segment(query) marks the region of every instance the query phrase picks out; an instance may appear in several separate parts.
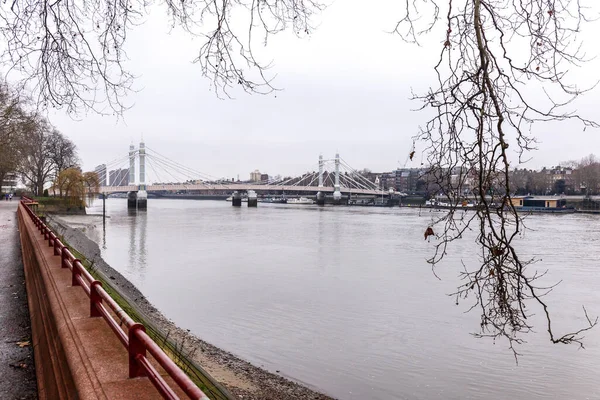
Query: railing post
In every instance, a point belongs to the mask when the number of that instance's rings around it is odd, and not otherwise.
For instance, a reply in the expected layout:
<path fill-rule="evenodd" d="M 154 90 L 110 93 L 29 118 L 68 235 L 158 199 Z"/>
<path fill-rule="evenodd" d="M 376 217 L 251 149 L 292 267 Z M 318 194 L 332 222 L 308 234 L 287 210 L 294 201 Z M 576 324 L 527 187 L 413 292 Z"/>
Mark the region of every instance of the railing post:
<path fill-rule="evenodd" d="M 68 268 L 66 261 L 67 257 L 67 252 L 68 250 L 66 246 L 64 246 L 61 250 L 61 268 Z"/>
<path fill-rule="evenodd" d="M 48 247 L 53 247 L 54 243 L 56 239 L 56 237 L 54 233 L 52 232 L 50 232 L 48 242 Z"/>
<path fill-rule="evenodd" d="M 98 287 L 102 287 L 102 283 L 98 280 L 94 280 L 90 285 L 90 317 L 101 317 L 102 315 L 98 309 L 97 305 L 102 303 L 102 299 L 98 291 Z"/>
<path fill-rule="evenodd" d="M 73 267 L 72 272 L 72 286 L 80 286 L 80 284 L 77 279 L 78 278 L 76 277 L 81 275 L 80 266 L 80 260 L 75 258 L 72 262 Z"/>
<path fill-rule="evenodd" d="M 61 251 L 61 249 L 59 247 L 59 242 L 57 238 L 55 238 L 53 246 L 54 246 L 54 255 L 60 255 Z"/>
<path fill-rule="evenodd" d="M 146 332 L 145 328 L 142 324 L 136 323 L 130 327 L 128 331 L 129 344 L 128 348 L 129 358 L 129 378 L 133 378 L 138 377 L 145 376 L 145 371 L 137 360 L 141 356 L 146 357 L 146 349 L 144 345 L 137 336 L 138 331 Z"/>
<path fill-rule="evenodd" d="M 49 231 L 48 227 L 44 224 L 44 240 L 49 240 Z"/>

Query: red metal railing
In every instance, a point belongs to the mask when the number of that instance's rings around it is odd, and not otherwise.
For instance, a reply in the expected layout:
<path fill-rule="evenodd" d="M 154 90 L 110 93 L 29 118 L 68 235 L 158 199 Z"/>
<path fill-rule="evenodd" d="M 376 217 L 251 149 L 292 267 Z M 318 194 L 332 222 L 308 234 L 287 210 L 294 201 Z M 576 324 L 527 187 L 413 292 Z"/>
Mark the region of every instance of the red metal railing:
<path fill-rule="evenodd" d="M 36 215 L 29 205 L 35 201 L 23 195 L 21 202 L 38 229 L 47 241 L 49 246 L 54 248 L 54 256 L 61 256 L 61 267 L 70 269 L 72 276 L 72 286 L 81 286 L 90 300 L 90 317 L 102 317 L 128 351 L 129 355 L 129 378 L 146 376 L 165 399 L 180 399 L 177 395 L 148 360 L 147 355 L 148 352 L 170 376 L 190 399 L 209 399 L 195 384 L 174 362 L 147 334 L 143 325 L 134 321 L 109 295 L 103 288 L 101 282 L 95 279 L 73 255 L 50 228 Z M 111 310 L 120 320 L 120 324 L 114 319 L 109 310 Z M 127 327 L 127 333 L 121 327 L 121 323 Z"/>

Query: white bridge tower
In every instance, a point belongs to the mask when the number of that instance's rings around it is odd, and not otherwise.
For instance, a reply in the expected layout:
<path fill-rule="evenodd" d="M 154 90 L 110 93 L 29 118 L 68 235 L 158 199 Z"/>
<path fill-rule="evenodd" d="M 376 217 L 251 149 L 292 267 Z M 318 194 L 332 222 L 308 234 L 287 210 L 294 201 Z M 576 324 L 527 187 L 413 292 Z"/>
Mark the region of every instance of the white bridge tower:
<path fill-rule="evenodd" d="M 139 145 L 139 149 L 136 151 L 133 144 L 130 145 L 129 152 L 129 185 L 133 186 L 133 185 L 137 186 L 137 190 L 128 193 L 128 209 L 134 209 L 143 210 L 147 209 L 147 195 L 145 177 L 145 144 L 142 139 Z M 139 155 L 139 184 L 136 184 L 135 168 L 136 160 L 136 155 Z"/>
<path fill-rule="evenodd" d="M 317 193 L 316 197 L 316 201 L 318 205 L 324 205 L 325 203 L 325 193 L 320 190 L 323 188 L 323 181 L 324 163 L 322 154 L 320 155 L 319 156 L 319 169 L 318 184 L 319 190 Z"/>
<path fill-rule="evenodd" d="M 341 191 L 340 188 L 340 178 L 339 174 L 340 164 L 340 160 L 339 153 L 336 153 L 335 160 L 335 178 L 334 189 L 333 198 L 336 203 L 340 201 L 342 197 Z"/>
<path fill-rule="evenodd" d="M 145 177 L 145 144 L 142 139 L 139 146 L 139 181 L 137 197 L 137 209 L 147 209 L 147 195 Z"/>

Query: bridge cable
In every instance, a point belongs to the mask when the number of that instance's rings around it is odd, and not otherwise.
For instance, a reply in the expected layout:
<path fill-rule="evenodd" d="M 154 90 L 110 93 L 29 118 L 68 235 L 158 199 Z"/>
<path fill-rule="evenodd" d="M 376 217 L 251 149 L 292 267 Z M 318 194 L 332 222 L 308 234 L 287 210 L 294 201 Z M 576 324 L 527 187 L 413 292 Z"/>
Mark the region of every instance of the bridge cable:
<path fill-rule="evenodd" d="M 123 162 L 129 159 L 129 155 L 125 155 L 127 156 L 121 157 L 119 158 L 106 163 L 105 165 L 108 171 L 109 168 L 113 168 L 114 165 L 119 165 L 123 164 Z"/>
<path fill-rule="evenodd" d="M 188 189 L 185 181 L 184 183 L 178 182 L 179 180 L 176 176 L 171 173 L 171 171 L 163 166 L 159 165 L 162 163 L 162 160 L 151 157 L 149 158 L 153 158 L 153 161 L 157 163 L 157 167 L 161 169 L 169 175 L 174 179 L 174 183 L 184 186 L 184 187 L 187 191 Z"/>
<path fill-rule="evenodd" d="M 115 183 L 116 184 L 110 184 L 110 181 L 109 183 L 108 187 L 115 187 L 122 186 L 122 184 L 125 178 L 129 179 L 129 170 L 128 173 L 121 176 L 121 177 L 120 181 Z M 128 155 L 127 158 L 123 164 L 119 165 L 119 168 L 116 168 L 112 171 L 122 171 L 129 161 L 128 159 L 129 157 Z M 110 180 L 110 176 L 109 175 L 109 180 Z"/>
<path fill-rule="evenodd" d="M 343 167 L 345 173 L 343 176 L 346 182 L 348 182 L 348 186 L 351 186 L 351 184 L 354 184 L 355 188 L 365 190 L 369 190 L 373 189 L 363 183 L 358 181 L 353 178 L 353 174 L 354 172 Z M 350 172 L 349 176 L 348 172 Z"/>
<path fill-rule="evenodd" d="M 201 180 L 217 181 L 218 178 L 191 168 L 185 166 L 173 160 L 172 160 L 158 152 L 152 149 L 147 147 L 146 149 L 150 150 L 151 152 L 155 153 L 155 157 L 161 158 L 167 163 L 171 164 L 174 168 L 176 167 L 180 169 L 185 170 L 189 173 L 191 173 L 197 177 L 204 178 Z"/>
<path fill-rule="evenodd" d="M 370 189 L 372 189 L 376 188 L 376 185 L 365 177 L 358 171 L 352 167 L 345 161 L 343 159 L 343 164 L 345 168 L 349 170 L 353 176 L 356 176 L 358 180 L 361 180 L 366 187 Z"/>
<path fill-rule="evenodd" d="M 159 182 L 163 182 L 163 181 L 160 175 L 156 170 L 154 166 L 154 164 L 151 157 L 150 156 L 147 160 L 148 164 L 152 170 L 153 170 L 156 175 L 156 176 L 159 181 Z"/>
<path fill-rule="evenodd" d="M 347 168 L 349 168 L 354 175 L 359 179 L 366 183 L 368 188 L 371 190 L 380 190 L 380 189 L 376 184 L 365 177 L 352 167 L 344 160 L 340 159 L 343 164 Z"/>
<path fill-rule="evenodd" d="M 166 171 L 171 170 L 189 180 L 198 180 L 202 181 L 202 185 L 209 187 L 208 183 L 206 182 L 210 182 L 202 176 L 198 176 L 199 172 L 186 167 L 182 168 L 175 166 L 169 161 L 157 156 L 153 154 L 147 154 L 147 156 L 153 159 L 157 166 L 161 168 Z M 212 184 L 223 189 L 224 189 L 223 185 L 219 181 Z M 177 180 L 179 179 L 172 174 L 168 174 Z"/>
<path fill-rule="evenodd" d="M 192 179 L 198 180 L 199 178 L 197 175 L 193 174 L 186 170 L 182 170 L 170 164 L 164 160 L 160 158 L 150 154 L 149 153 L 148 158 L 153 160 L 156 164 L 155 165 L 160 168 L 164 171 L 169 173 L 173 179 L 175 179 L 176 183 L 180 183 L 182 179 L 185 181 Z"/>

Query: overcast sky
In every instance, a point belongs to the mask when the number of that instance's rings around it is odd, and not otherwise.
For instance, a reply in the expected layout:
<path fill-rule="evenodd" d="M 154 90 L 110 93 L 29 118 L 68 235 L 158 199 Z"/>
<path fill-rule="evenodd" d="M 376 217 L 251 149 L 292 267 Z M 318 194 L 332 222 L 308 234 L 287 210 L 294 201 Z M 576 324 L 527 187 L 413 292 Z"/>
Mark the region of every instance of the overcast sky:
<path fill-rule="evenodd" d="M 332 158 L 336 151 L 354 168 L 387 171 L 400 167 L 419 167 L 421 157 L 406 161 L 412 145 L 412 137 L 427 118 L 427 114 L 411 111 L 420 105 L 410 100 L 411 90 L 422 91 L 434 84 L 433 66 L 437 59 L 442 39 L 434 35 L 420 47 L 404 43 L 397 37 L 387 33 L 393 26 L 398 13 L 390 4 L 402 2 L 387 1 L 378 7 L 364 7 L 364 1 L 345 0 L 333 3 L 318 20 L 319 28 L 307 39 L 298 39 L 285 33 L 271 40 L 264 53 L 274 60 L 275 83 L 282 91 L 265 96 L 236 93 L 235 100 L 220 100 L 209 89 L 209 81 L 201 75 L 199 66 L 192 64 L 201 42 L 178 32 L 169 32 L 167 21 L 156 11 L 147 23 L 132 31 L 127 47 L 130 71 L 139 76 L 135 86 L 142 90 L 126 99 L 135 106 L 125 114 L 124 120 L 94 115 L 83 116 L 81 121 L 74 121 L 60 112 L 50 114 L 51 122 L 76 143 L 85 170 L 126 155 L 131 142 L 139 143 L 142 134 L 147 146 L 194 169 L 216 177 L 237 177 L 245 180 L 254 169 L 270 174 L 295 175 L 316 168 L 319 154 Z M 540 126 L 535 132 L 540 143 L 527 168 L 548 166 L 594 153 L 600 155 L 600 132 L 569 122 Z M 579 111 L 588 117 L 599 119 L 600 89 L 596 89 L 578 104 Z M 584 83 L 597 79 L 600 64 L 595 60 L 578 73 Z M 586 32 L 588 54 L 595 53 L 598 29 L 594 28 Z"/>

